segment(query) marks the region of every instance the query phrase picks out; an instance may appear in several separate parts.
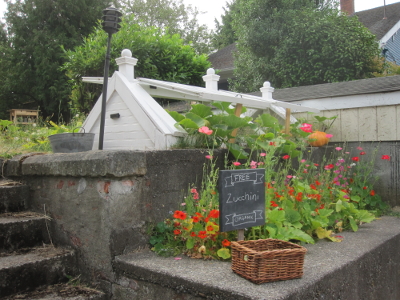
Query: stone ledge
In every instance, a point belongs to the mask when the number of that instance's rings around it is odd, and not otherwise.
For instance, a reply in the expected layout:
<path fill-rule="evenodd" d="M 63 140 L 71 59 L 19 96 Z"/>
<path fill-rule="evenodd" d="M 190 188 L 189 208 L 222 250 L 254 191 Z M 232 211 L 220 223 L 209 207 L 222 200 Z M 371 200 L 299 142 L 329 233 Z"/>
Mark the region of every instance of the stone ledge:
<path fill-rule="evenodd" d="M 139 293 L 141 284 L 145 287 L 148 282 L 164 287 L 168 291 L 174 290 L 179 294 L 183 294 L 211 299 L 234 299 L 271 300 L 330 299 L 334 300 L 359 299 L 367 300 L 371 299 L 400 299 L 400 288 L 398 284 L 400 279 L 400 219 L 393 217 L 383 217 L 382 219 L 361 226 L 358 232 L 345 232 L 341 234 L 345 239 L 340 243 L 321 241 L 314 245 L 306 245 L 308 251 L 305 258 L 304 269 L 304 276 L 300 279 L 268 283 L 256 285 L 233 273 L 230 268 L 231 263 L 190 259 L 183 256 L 180 261 L 173 258 L 163 258 L 149 252 L 135 253 L 116 257 L 114 269 L 120 277 L 133 278 L 138 285 L 134 292 Z"/>

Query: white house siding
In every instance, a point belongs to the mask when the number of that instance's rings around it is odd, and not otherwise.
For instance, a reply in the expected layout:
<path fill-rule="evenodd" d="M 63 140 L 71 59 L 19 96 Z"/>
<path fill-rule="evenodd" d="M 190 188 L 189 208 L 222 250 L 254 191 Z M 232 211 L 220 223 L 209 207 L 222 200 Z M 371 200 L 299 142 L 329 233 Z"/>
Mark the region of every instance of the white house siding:
<path fill-rule="evenodd" d="M 107 104 L 107 109 L 105 122 L 104 143 L 104 149 L 134 149 L 141 150 L 154 149 L 154 143 L 150 138 L 147 131 L 143 129 L 143 125 L 153 127 L 153 124 L 146 118 L 148 120 L 143 120 L 142 125 L 138 122 L 138 120 L 131 112 L 118 93 L 113 93 Z M 98 128 L 96 132 L 97 140 L 100 126 L 100 118 L 98 118 L 93 128 Z M 110 118 L 110 114 L 114 114 L 119 113 L 121 118 L 113 119 Z M 99 141 L 95 141 L 97 145 L 93 145 L 96 149 Z M 139 108 L 136 112 L 140 114 Z"/>
<path fill-rule="evenodd" d="M 337 118 L 328 132 L 334 135 L 331 141 L 337 142 L 352 141 L 395 141 L 400 140 L 400 105 L 388 105 L 386 106 L 377 106 L 353 108 L 332 110 L 325 110 L 318 114 L 320 116 L 331 117 L 337 115 Z M 294 113 L 293 115 L 297 118 L 313 119 L 312 114 L 302 113 Z"/>

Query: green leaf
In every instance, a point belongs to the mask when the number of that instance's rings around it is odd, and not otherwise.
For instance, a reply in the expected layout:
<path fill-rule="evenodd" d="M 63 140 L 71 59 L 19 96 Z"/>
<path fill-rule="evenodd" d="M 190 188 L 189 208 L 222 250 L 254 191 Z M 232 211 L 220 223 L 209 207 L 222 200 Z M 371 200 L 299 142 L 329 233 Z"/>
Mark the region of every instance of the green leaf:
<path fill-rule="evenodd" d="M 349 217 L 349 219 L 350 225 L 352 229 L 354 232 L 358 231 L 358 227 L 355 221 L 352 217 Z"/>
<path fill-rule="evenodd" d="M 189 237 L 186 241 L 186 247 L 187 249 L 191 249 L 193 248 L 195 244 L 195 240 L 191 237 Z"/>
<path fill-rule="evenodd" d="M 222 102 L 216 101 L 212 103 L 213 106 L 219 109 L 223 112 L 227 112 L 229 114 L 234 114 L 235 110 L 234 108 L 230 108 L 228 107 L 232 104 L 227 102 Z"/>
<path fill-rule="evenodd" d="M 191 112 L 190 112 L 185 115 L 186 117 L 187 118 L 193 121 L 199 128 L 204 126 L 208 126 L 209 124 L 209 122 L 205 119 L 204 119 L 197 115 Z"/>
<path fill-rule="evenodd" d="M 375 216 L 367 211 L 365 210 L 360 210 L 357 217 L 360 222 L 363 223 L 369 223 L 375 219 Z"/>
<path fill-rule="evenodd" d="M 224 259 L 229 259 L 231 257 L 230 250 L 227 248 L 222 248 L 218 250 L 217 253 L 218 256 Z"/>
<path fill-rule="evenodd" d="M 192 108 L 190 111 L 190 112 L 195 114 L 200 117 L 205 119 L 206 118 L 212 115 L 211 107 L 207 106 L 203 104 L 192 104 Z"/>
<path fill-rule="evenodd" d="M 182 120 L 178 123 L 178 124 L 182 126 L 182 127 L 186 129 L 189 128 L 198 129 L 199 127 L 195 122 L 190 119 L 184 119 Z"/>
<path fill-rule="evenodd" d="M 166 110 L 171 117 L 176 121 L 179 122 L 183 120 L 184 118 L 185 120 L 185 116 L 175 111 L 172 111 Z"/>
<path fill-rule="evenodd" d="M 272 129 L 276 131 L 279 131 L 281 127 L 278 120 L 274 117 L 268 114 L 262 114 L 257 118 L 257 122 L 259 122 L 260 123 L 262 127 L 267 127 Z"/>
<path fill-rule="evenodd" d="M 269 222 L 277 224 L 282 223 L 286 220 L 285 215 L 285 211 L 283 210 L 271 210 L 273 211 L 268 211 L 267 216 L 266 215 L 268 222 Z"/>
<path fill-rule="evenodd" d="M 243 159 L 247 159 L 248 155 L 248 153 L 243 150 L 238 144 L 228 144 L 227 147 L 228 149 L 234 156 L 236 160 Z"/>

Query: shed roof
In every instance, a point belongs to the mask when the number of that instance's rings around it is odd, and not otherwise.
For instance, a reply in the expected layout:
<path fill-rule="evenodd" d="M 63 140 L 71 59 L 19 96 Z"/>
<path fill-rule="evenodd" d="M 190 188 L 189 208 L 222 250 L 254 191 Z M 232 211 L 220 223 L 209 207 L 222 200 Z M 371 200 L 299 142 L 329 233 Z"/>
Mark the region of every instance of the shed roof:
<path fill-rule="evenodd" d="M 275 89 L 273 96 L 274 99 L 284 101 L 290 101 L 336 97 L 354 95 L 378 93 L 391 92 L 400 90 L 400 75 L 383 77 L 357 80 L 345 82 L 330 83 L 281 89 Z M 261 92 L 255 92 L 251 95 L 261 95 Z"/>
<path fill-rule="evenodd" d="M 386 33 L 398 23 L 400 19 L 400 2 L 392 4 L 375 8 L 354 13 L 354 15 L 358 17 L 360 22 L 366 27 L 374 34 L 375 34 L 378 40 L 382 39 Z M 386 18 L 383 17 L 386 16 Z"/>
<path fill-rule="evenodd" d="M 238 50 L 237 49 L 236 45 L 237 44 L 233 43 L 225 47 L 210 55 L 209 56 L 209 60 L 211 63 L 213 68 L 218 70 L 233 69 L 234 67 L 234 61 L 233 52 Z"/>

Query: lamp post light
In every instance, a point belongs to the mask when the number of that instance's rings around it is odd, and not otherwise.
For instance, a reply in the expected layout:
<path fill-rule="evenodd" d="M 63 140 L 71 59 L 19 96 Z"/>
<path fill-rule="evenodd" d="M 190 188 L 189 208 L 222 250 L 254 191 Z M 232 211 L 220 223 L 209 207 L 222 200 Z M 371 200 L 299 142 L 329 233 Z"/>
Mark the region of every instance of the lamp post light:
<path fill-rule="evenodd" d="M 108 33 L 107 51 L 105 57 L 104 76 L 102 97 L 101 118 L 100 122 L 99 145 L 98 149 L 103 151 L 104 131 L 105 125 L 106 103 L 108 82 L 108 78 L 110 59 L 110 48 L 112 35 L 118 31 L 121 26 L 119 24 L 121 21 L 120 17 L 123 15 L 116 8 L 110 7 L 103 10 L 102 25 L 104 31 Z"/>

